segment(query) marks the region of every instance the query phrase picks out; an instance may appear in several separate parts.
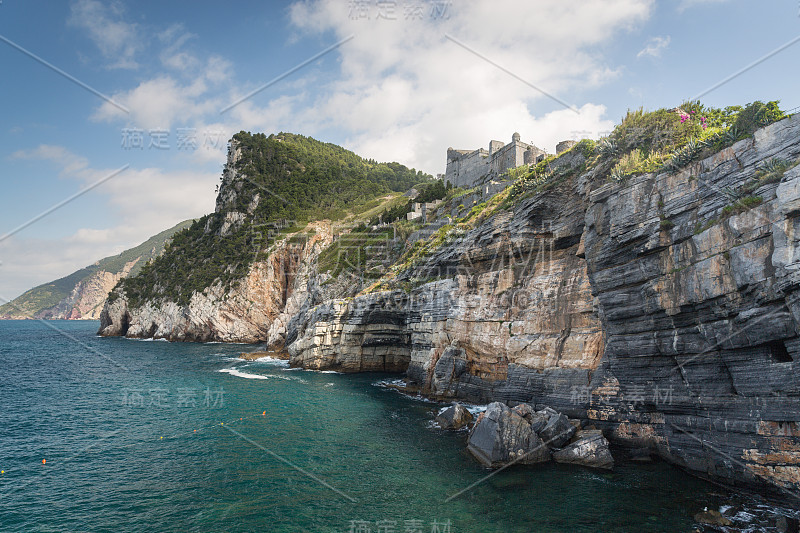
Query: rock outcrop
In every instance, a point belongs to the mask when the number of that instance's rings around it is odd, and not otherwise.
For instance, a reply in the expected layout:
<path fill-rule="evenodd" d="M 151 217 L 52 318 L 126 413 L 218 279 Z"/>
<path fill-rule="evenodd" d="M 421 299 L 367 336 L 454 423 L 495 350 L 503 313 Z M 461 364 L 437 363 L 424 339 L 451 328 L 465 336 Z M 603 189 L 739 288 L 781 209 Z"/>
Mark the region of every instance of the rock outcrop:
<path fill-rule="evenodd" d="M 442 429 L 453 430 L 459 430 L 469 425 L 474 419 L 473 415 L 462 405 L 457 402 L 446 408 L 435 417 L 435 421 Z"/>
<path fill-rule="evenodd" d="M 714 477 L 800 490 L 800 321 L 797 238 L 800 166 L 786 171 L 778 183 L 758 183 L 756 172 L 774 159 L 797 161 L 800 156 L 800 115 L 758 130 L 754 136 L 674 174 L 643 175 L 621 184 L 603 185 L 590 193 L 584 237 L 589 276 L 606 337 L 604 360 L 593 373 L 586 395 L 575 405 L 616 441 L 650 447 L 673 462 Z M 756 207 L 741 209 L 745 197 Z M 749 195 L 743 189 L 752 183 Z"/>
<path fill-rule="evenodd" d="M 309 301 L 319 297 L 319 280 L 313 270 L 313 260 L 332 240 L 330 229 L 324 222 L 312 223 L 315 233 L 303 243 L 293 243 L 287 238 L 277 244 L 266 260 L 254 263 L 245 279 L 233 290 L 226 290 L 218 283 L 202 293 L 195 293 L 187 308 L 172 302 L 148 302 L 143 306 L 131 309 L 124 297 L 107 302 L 101 316 L 100 334 L 106 336 L 122 335 L 134 338 L 162 338 L 174 341 L 268 342 L 274 348 L 282 349 L 286 341 L 287 325 L 292 318 L 309 305 Z"/>
<path fill-rule="evenodd" d="M 582 430 L 576 434 L 572 442 L 562 449 L 554 451 L 552 455 L 554 461 L 561 463 L 568 463 L 597 468 L 610 469 L 614 466 L 614 461 L 610 451 L 609 443 L 600 430 Z"/>
<path fill-rule="evenodd" d="M 410 340 L 409 380 L 431 396 L 481 402 L 529 402 L 539 409 L 547 404 L 571 417 L 588 419 L 619 445 L 648 449 L 665 459 L 716 478 L 779 489 L 800 490 L 800 251 L 800 166 L 794 166 L 777 180 L 759 183 L 757 172 L 776 159 L 793 162 L 800 160 L 800 115 L 758 130 L 755 135 L 677 173 L 644 174 L 617 184 L 599 180 L 590 172 L 520 202 L 511 214 L 504 211 L 437 250 L 415 274 L 439 279 L 411 291 L 399 305 L 392 304 L 393 324 L 402 313 Z M 304 332 L 341 327 L 343 316 L 316 314 L 304 319 Z M 395 299 L 383 293 L 358 296 L 346 305 L 359 309 Z M 299 363 L 304 357 L 307 334 L 300 333 L 292 355 Z M 362 327 L 347 314 L 348 328 Z M 327 364 L 316 358 L 316 368 Z"/>
<path fill-rule="evenodd" d="M 500 402 L 492 402 L 478 418 L 468 438 L 468 451 L 484 465 L 493 468 L 516 464 L 536 464 L 553 459 L 558 462 L 577 464 L 590 467 L 610 469 L 614 463 L 607 441 L 600 430 L 584 430 L 576 433 L 576 428 L 564 415 L 549 408 L 536 412 L 527 403 L 510 408 Z"/>
<path fill-rule="evenodd" d="M 358 298 L 324 303 L 311 309 L 290 324 L 288 349 L 291 365 L 320 370 L 327 369 L 345 372 L 378 371 L 403 372 L 408 368 L 411 350 L 410 335 L 406 328 L 406 315 L 404 311 L 407 300 L 405 293 L 397 292 L 377 295 L 373 298 Z"/>
<path fill-rule="evenodd" d="M 467 447 L 468 451 L 484 465 L 492 468 L 499 467 L 512 463 L 519 464 L 533 464 L 548 461 L 551 455 L 550 449 L 536 433 L 532 431 L 530 422 L 502 403 L 496 402 L 490 404 L 484 412 L 479 415 L 474 427 L 470 433 Z"/>
<path fill-rule="evenodd" d="M 754 136 L 673 173 L 643 174 L 618 183 L 607 179 L 608 169 L 597 168 L 572 176 L 461 232 L 452 231 L 438 248 L 408 269 L 397 271 L 398 290 L 357 294 L 361 287 L 339 299 L 325 289 L 327 280 L 314 271 L 315 254 L 323 247 L 279 248 L 272 257 L 298 265 L 291 287 L 275 277 L 269 263 L 253 267 L 258 271 L 239 293 L 195 295 L 189 310 L 165 307 L 128 310 L 122 300 L 107 304 L 103 333 L 162 337 L 185 340 L 257 340 L 286 345 L 293 366 L 346 371 L 405 371 L 409 382 L 437 399 L 531 404 L 531 410 L 496 404 L 480 418 L 470 439 L 477 458 L 494 466 L 535 448 L 552 417 L 541 413 L 546 405 L 573 419 L 587 420 L 617 444 L 645 450 L 682 466 L 725 481 L 796 491 L 800 486 L 800 165 L 762 182 L 758 171 L 777 159 L 794 163 L 800 160 L 800 114 L 757 131 Z M 606 461 L 598 434 L 582 432 L 561 454 L 563 459 Z M 582 169 L 582 154 L 572 151 L 554 163 Z M 277 305 L 291 291 L 292 305 Z M 495 447 L 500 435 L 513 445 Z"/>

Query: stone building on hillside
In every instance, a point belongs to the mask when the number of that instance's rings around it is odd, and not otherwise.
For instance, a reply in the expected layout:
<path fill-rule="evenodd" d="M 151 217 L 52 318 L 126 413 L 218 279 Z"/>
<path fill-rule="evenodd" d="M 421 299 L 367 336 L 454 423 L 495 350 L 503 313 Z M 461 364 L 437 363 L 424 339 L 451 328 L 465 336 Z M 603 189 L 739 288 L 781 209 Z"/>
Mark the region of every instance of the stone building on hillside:
<path fill-rule="evenodd" d="M 522 142 L 519 133 L 514 133 L 511 143 L 504 145 L 502 141 L 490 140 L 488 151 L 482 148 L 475 150 L 458 150 L 448 147 L 445 179 L 457 187 L 470 188 L 502 175 L 505 171 L 526 164 L 533 164 L 545 157 L 546 152 L 533 145 Z"/>

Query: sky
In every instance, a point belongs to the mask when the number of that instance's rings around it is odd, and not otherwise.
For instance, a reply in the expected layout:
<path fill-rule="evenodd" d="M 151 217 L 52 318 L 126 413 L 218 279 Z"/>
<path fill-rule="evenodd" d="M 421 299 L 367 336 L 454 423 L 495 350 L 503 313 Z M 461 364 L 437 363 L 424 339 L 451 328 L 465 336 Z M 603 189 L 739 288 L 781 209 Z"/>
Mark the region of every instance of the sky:
<path fill-rule="evenodd" d="M 343 146 L 371 159 L 399 162 L 435 175 L 445 171 L 446 148 L 472 149 L 487 147 L 490 139 L 509 141 L 516 130 L 524 140 L 552 152 L 559 140 L 605 136 L 629 109 L 671 108 L 695 97 L 712 106 L 740 105 L 756 100 L 780 100 L 784 111 L 800 107 L 800 3 L 796 0 L 670 0 L 299 0 L 295 2 L 179 2 L 115 0 L 0 0 L 0 176 L 3 194 L 0 217 L 0 302 L 15 297 L 33 286 L 62 277 L 105 256 L 116 254 L 179 222 L 212 212 L 229 137 L 237 131 L 298 133 Z"/>

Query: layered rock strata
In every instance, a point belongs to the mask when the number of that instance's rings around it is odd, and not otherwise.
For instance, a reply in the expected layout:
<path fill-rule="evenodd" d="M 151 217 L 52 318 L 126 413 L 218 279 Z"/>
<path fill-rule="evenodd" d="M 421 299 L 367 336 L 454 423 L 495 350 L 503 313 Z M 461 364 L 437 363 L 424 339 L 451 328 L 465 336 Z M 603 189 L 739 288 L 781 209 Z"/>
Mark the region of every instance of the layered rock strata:
<path fill-rule="evenodd" d="M 800 491 L 800 250 L 800 166 L 762 181 L 770 161 L 800 161 L 800 115 L 759 130 L 756 135 L 676 173 L 645 174 L 617 184 L 597 168 L 523 200 L 462 234 L 456 233 L 414 269 L 398 275 L 407 289 L 331 300 L 326 278 L 314 272 L 314 260 L 324 242 L 292 251 L 288 245 L 275 251 L 295 268 L 289 301 L 285 283 L 271 275 L 270 265 L 255 265 L 258 274 L 239 293 L 195 296 L 189 309 L 126 309 L 123 299 L 107 305 L 103 320 L 104 333 L 202 340 L 207 339 L 285 343 L 293 365 L 319 369 L 406 371 L 409 382 L 431 396 L 479 402 L 530 403 L 537 411 L 548 405 L 572 418 L 587 419 L 616 443 L 649 450 L 672 462 L 715 478 L 792 491 Z M 566 164 L 581 166 L 579 154 Z"/>

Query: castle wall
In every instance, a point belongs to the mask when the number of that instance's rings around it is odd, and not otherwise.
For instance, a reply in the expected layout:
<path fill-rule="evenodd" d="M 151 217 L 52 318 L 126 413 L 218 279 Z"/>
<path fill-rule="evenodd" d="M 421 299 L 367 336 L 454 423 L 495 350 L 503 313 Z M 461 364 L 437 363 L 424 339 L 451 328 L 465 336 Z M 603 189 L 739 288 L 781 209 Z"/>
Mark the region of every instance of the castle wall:
<path fill-rule="evenodd" d="M 489 155 L 486 150 L 480 149 L 475 151 L 464 154 L 456 154 L 455 151 L 448 151 L 448 158 L 445 179 L 450 182 L 456 187 L 460 187 L 469 188 L 474 186 L 477 182 L 488 174 L 489 170 Z"/>
<path fill-rule="evenodd" d="M 498 177 L 508 170 L 527 164 L 535 164 L 538 157 L 546 154 L 544 150 L 520 141 L 519 133 L 514 133 L 511 143 L 504 145 L 502 141 L 492 140 L 489 144 L 489 150 L 479 149 L 474 151 L 447 149 L 447 165 L 445 179 L 457 187 L 470 188 L 483 183 L 489 175 L 493 178 Z"/>

